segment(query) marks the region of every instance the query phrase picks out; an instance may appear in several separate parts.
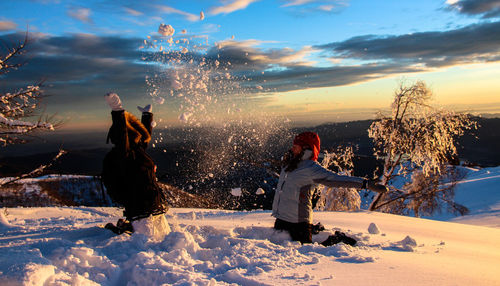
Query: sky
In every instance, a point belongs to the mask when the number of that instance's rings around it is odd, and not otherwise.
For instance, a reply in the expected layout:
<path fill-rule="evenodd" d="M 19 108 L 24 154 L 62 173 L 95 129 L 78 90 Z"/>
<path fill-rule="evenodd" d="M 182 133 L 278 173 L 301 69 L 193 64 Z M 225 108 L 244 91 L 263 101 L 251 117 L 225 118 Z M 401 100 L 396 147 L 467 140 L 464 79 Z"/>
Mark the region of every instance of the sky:
<path fill-rule="evenodd" d="M 400 81 L 424 80 L 434 93 L 433 103 L 451 109 L 481 114 L 500 113 L 500 0 L 433 0 L 411 1 L 375 0 L 366 1 L 346 0 L 202 0 L 187 1 L 35 0 L 0 1 L 0 37 L 2 54 L 29 34 L 27 51 L 19 60 L 27 63 L 18 70 L 0 77 L 0 94 L 43 80 L 46 95 L 44 112 L 62 119 L 66 129 L 101 129 L 109 124 L 109 110 L 102 97 L 110 90 L 119 94 L 126 109 L 138 114 L 137 105 L 152 104 L 157 120 L 166 127 L 170 126 L 267 117 L 279 117 L 298 125 L 357 120 L 374 118 L 377 111 L 389 109 L 395 89 Z M 161 24 L 169 25 L 176 31 L 171 35 L 159 29 Z"/>

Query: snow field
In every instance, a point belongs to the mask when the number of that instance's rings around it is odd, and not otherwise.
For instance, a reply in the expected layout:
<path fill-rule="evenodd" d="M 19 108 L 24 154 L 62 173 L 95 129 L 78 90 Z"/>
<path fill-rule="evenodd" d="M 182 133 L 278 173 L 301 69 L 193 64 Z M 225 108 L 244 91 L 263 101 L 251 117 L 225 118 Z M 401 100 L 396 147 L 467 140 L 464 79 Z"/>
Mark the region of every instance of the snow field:
<path fill-rule="evenodd" d="M 314 238 L 318 242 L 335 230 L 341 230 L 357 238 L 359 246 L 353 247 L 342 244 L 326 248 L 318 244 L 303 245 L 289 240 L 288 234 L 272 230 L 274 220 L 268 211 L 239 212 L 235 211 L 192 209 L 171 209 L 167 215 L 172 232 L 161 241 L 148 240 L 146 236 L 138 234 L 117 236 L 99 226 L 119 218 L 122 211 L 115 208 L 55 208 L 15 208 L 2 210 L 3 220 L 11 226 L 0 226 L 0 268 L 2 279 L 8 285 L 157 285 L 165 284 L 186 285 L 328 285 L 336 284 L 355 285 L 500 285 L 500 278 L 496 273 L 500 258 L 499 229 L 368 212 L 345 213 L 339 212 L 315 212 L 315 221 L 320 221 L 331 230 Z M 380 230 L 380 234 L 370 234 L 368 228 L 373 223 Z"/>

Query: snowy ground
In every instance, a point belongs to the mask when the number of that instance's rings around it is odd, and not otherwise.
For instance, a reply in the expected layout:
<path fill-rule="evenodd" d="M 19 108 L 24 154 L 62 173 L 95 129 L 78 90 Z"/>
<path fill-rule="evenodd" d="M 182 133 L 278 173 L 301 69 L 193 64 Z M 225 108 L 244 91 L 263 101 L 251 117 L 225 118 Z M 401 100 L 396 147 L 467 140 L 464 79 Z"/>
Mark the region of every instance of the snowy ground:
<path fill-rule="evenodd" d="M 485 224 L 489 226 L 500 226 L 499 212 L 500 200 L 500 167 L 471 171 L 471 175 L 461 182 L 456 198 L 471 209 L 471 215 L 457 220 L 468 224 L 414 218 L 362 211 L 353 213 L 331 212 L 315 212 L 315 221 L 321 221 L 327 228 L 345 231 L 360 240 L 358 246 L 352 247 L 342 244 L 326 248 L 317 244 L 303 246 L 289 240 L 289 235 L 272 230 L 273 220 L 268 211 L 237 212 L 233 211 L 196 209 L 171 209 L 167 216 L 173 230 L 163 241 L 152 241 L 139 234 L 117 236 L 99 226 L 119 218 L 121 211 L 114 208 L 58 208 L 12 208 L 0 210 L 0 276 L 2 285 L 140 285 L 174 284 L 179 285 L 442 285 L 500 285 L 498 270 L 500 258 L 500 228 L 480 226 L 471 224 Z M 315 240 L 321 240 L 329 234 L 324 233 Z M 444 213 L 439 219 L 451 219 Z"/>

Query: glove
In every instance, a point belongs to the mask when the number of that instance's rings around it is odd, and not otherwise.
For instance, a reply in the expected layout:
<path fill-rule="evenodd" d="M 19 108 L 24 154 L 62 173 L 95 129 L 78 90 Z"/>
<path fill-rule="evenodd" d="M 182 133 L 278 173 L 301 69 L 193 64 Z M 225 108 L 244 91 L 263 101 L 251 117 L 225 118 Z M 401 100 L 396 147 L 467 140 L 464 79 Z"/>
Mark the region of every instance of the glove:
<path fill-rule="evenodd" d="M 122 104 L 118 94 L 111 92 L 109 93 L 108 93 L 104 96 L 107 103 L 111 108 L 114 111 L 119 111 L 123 110 Z"/>
<path fill-rule="evenodd" d="M 152 108 L 151 104 L 149 104 L 144 107 L 137 106 L 138 110 L 143 113 L 146 112 L 150 113 L 152 112 Z"/>
<path fill-rule="evenodd" d="M 366 186 L 368 189 L 374 192 L 381 193 L 385 193 L 389 190 L 387 186 L 380 184 L 375 181 L 371 180 L 368 180 Z"/>

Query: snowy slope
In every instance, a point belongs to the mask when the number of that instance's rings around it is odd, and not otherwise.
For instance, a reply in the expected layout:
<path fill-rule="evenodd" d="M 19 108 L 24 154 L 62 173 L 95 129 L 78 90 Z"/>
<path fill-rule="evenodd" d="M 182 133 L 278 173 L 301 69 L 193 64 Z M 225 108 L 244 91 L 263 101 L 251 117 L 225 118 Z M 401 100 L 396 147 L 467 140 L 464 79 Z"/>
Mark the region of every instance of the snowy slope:
<path fill-rule="evenodd" d="M 152 241 L 138 234 L 117 236 L 102 228 L 105 223 L 117 221 L 122 212 L 115 208 L 68 207 L 22 208 L 0 209 L 0 285 L 127 285 L 157 285 L 163 283 L 181 285 L 353 285 L 500 285 L 498 270 L 500 256 L 500 167 L 480 169 L 467 169 L 468 175 L 460 182 L 456 191 L 456 200 L 471 210 L 469 215 L 457 218 L 448 213 L 439 214 L 428 220 L 364 211 L 352 213 L 332 212 L 315 212 L 315 221 L 320 221 L 331 231 L 339 229 L 359 239 L 359 246 L 351 247 L 343 244 L 327 248 L 317 244 L 303 246 L 289 240 L 289 235 L 272 230 L 273 220 L 269 211 L 242 212 L 201 209 L 170 209 L 167 217 L 174 231 L 161 242 Z M 316 242 L 328 237 L 326 232 L 314 237 Z"/>
<path fill-rule="evenodd" d="M 268 211 L 237 212 L 233 211 L 196 209 L 171 209 L 167 217 L 174 231 L 159 242 L 151 241 L 139 234 L 115 236 L 111 232 L 97 226 L 116 219 L 120 216 L 120 210 L 113 208 L 52 208 L 19 208 L 7 209 L 7 215 L 2 215 L 0 225 L 0 268 L 3 285 L 54 285 L 158 285 L 164 283 L 179 285 L 228 285 L 234 283 L 238 285 L 500 285 L 500 277 L 497 272 L 500 259 L 500 229 L 366 212 L 349 213 L 333 212 L 315 212 L 315 218 L 326 226 L 339 228 L 356 237 L 360 246 L 352 247 L 341 244 L 336 246 L 304 245 L 289 241 L 289 235 L 272 230 L 273 219 Z M 367 229 L 372 222 L 380 229 L 380 234 L 370 234 Z"/>
<path fill-rule="evenodd" d="M 455 191 L 455 201 L 467 207 L 471 211 L 468 215 L 459 217 L 447 212 L 435 215 L 429 218 L 438 220 L 451 221 L 475 225 L 479 225 L 500 228 L 500 165 L 499 167 L 478 169 L 470 168 L 465 168 L 466 175 L 464 179 L 459 182 Z"/>

